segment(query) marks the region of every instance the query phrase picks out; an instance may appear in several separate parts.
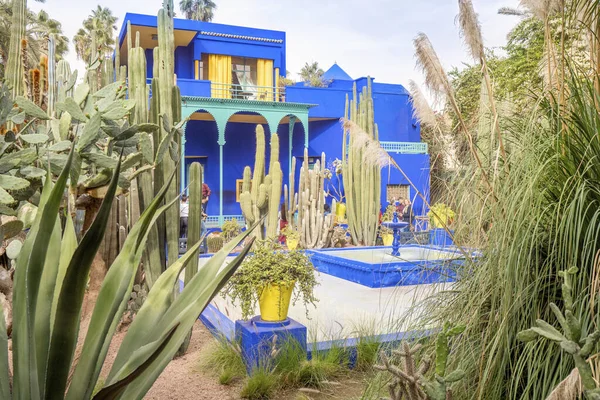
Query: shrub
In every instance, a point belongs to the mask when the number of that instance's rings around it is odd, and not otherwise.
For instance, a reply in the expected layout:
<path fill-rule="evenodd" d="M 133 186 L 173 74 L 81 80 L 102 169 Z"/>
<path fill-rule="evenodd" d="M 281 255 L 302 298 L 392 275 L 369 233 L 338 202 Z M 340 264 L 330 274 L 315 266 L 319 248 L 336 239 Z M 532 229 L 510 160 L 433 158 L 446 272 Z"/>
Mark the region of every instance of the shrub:
<path fill-rule="evenodd" d="M 262 400 L 271 399 L 275 393 L 278 385 L 278 376 L 263 368 L 259 368 L 254 371 L 245 384 L 241 391 L 240 396 L 242 398 L 250 400 Z"/>
<path fill-rule="evenodd" d="M 224 337 L 220 337 L 212 343 L 211 347 L 205 352 L 201 353 L 199 361 L 199 368 L 203 371 L 218 375 L 219 383 L 226 385 L 237 379 L 242 378 L 246 376 L 246 370 L 245 366 L 238 343 L 231 343 Z"/>

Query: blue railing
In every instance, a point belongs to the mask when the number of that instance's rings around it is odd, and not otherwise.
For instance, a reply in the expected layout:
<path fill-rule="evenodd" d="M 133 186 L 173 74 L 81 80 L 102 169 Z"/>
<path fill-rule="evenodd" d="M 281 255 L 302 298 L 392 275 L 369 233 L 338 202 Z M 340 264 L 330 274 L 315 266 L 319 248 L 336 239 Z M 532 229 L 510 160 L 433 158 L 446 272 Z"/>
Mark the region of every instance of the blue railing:
<path fill-rule="evenodd" d="M 229 221 L 235 218 L 240 226 L 245 226 L 245 220 L 243 215 L 225 215 L 221 216 L 208 216 L 205 221 L 206 228 L 216 228 L 220 227 L 224 222 Z"/>
<path fill-rule="evenodd" d="M 383 149 L 391 153 L 402 154 L 428 154 L 428 147 L 427 143 L 417 142 L 397 142 L 381 141 L 380 143 Z"/>

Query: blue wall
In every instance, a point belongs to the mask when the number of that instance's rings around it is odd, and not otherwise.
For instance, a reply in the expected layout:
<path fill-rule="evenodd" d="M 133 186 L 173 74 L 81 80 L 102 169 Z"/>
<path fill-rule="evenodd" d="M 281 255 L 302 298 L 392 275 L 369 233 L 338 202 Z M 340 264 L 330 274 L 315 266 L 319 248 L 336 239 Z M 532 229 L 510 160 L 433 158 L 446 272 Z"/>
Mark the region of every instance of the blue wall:
<path fill-rule="evenodd" d="M 235 199 L 236 179 L 242 179 L 244 167 L 248 165 L 254 169 L 255 141 L 255 125 L 247 123 L 228 123 L 225 134 L 226 143 L 223 149 L 224 168 L 223 211 L 224 215 L 238 215 L 242 212 Z M 212 194 L 207 211 L 208 215 L 219 215 L 219 147 L 217 143 L 217 134 L 216 123 L 211 121 L 191 121 L 187 123 L 186 136 L 186 165 L 199 160 L 203 165 L 205 173 L 205 181 L 211 188 Z M 314 121 L 310 123 L 310 140 L 308 152 L 309 157 L 321 156 L 321 152 L 326 152 L 326 163 L 328 168 L 336 158 L 341 159 L 342 133 L 341 127 L 337 119 L 328 121 Z M 429 189 L 429 156 L 424 154 L 392 154 L 392 156 L 415 186 L 428 198 Z M 280 144 L 280 161 L 284 176 L 284 185 L 289 183 L 288 155 L 289 125 L 281 124 L 278 129 Z M 386 188 L 388 184 L 410 185 L 408 181 L 397 169 L 385 167 L 382 171 L 382 206 L 386 205 Z M 295 174 L 297 183 L 304 150 L 304 131 L 301 123 L 296 123 L 294 129 L 292 155 L 298 159 Z M 411 199 L 414 203 L 413 208 L 416 215 L 422 215 L 425 211 L 422 199 L 416 195 L 416 190 L 410 188 Z M 269 150 L 269 127 L 264 123 L 266 137 L 267 167 Z M 335 174 L 329 184 L 337 186 Z M 198 160 L 189 156 L 203 156 Z M 328 198 L 326 202 L 331 203 L 332 198 Z"/>

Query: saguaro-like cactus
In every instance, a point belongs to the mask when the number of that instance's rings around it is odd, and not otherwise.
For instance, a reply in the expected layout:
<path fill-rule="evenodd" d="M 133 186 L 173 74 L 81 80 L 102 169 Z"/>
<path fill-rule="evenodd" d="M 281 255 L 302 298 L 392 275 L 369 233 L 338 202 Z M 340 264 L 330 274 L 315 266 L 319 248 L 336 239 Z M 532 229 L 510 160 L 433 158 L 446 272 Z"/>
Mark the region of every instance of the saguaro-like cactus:
<path fill-rule="evenodd" d="M 256 222 L 266 215 L 268 216 L 264 221 L 261 226 L 254 231 L 256 236 L 260 239 L 269 238 L 274 238 L 277 232 L 277 228 L 279 204 L 281 197 L 281 192 L 283 176 L 278 158 L 279 152 L 279 142 L 277 134 L 271 134 L 271 156 L 269 174 L 265 176 L 265 139 L 264 129 L 261 125 L 257 125 L 256 132 L 256 143 L 255 166 L 252 179 L 251 180 L 252 172 L 249 166 L 245 167 L 244 171 L 242 193 L 240 197 L 241 208 L 248 226 L 252 226 Z"/>
<path fill-rule="evenodd" d="M 12 87 L 12 92 L 13 98 L 23 94 L 25 89 L 23 77 L 24 71 L 23 61 L 21 57 L 21 42 L 25 36 L 27 12 L 27 0 L 13 0 L 12 5 L 12 13 L 11 30 L 9 46 L 8 63 L 5 76 L 7 81 Z"/>
<path fill-rule="evenodd" d="M 370 246 L 375 244 L 377 233 L 381 193 L 381 172 L 379 167 L 372 164 L 364 162 L 365 152 L 358 146 L 354 145 L 354 138 L 344 129 L 342 154 L 343 160 L 343 180 L 347 203 L 347 213 L 349 229 L 354 243 Z M 373 139 L 378 141 L 378 128 L 374 121 L 374 114 L 371 79 L 368 79 L 368 83 L 358 98 L 357 94 L 356 85 L 354 85 L 352 101 L 346 100 L 346 106 L 345 117 L 355 123 Z"/>
<path fill-rule="evenodd" d="M 325 164 L 325 154 L 322 153 L 321 160 L 317 162 L 312 170 L 309 169 L 308 154 L 308 149 L 304 150 L 304 158 L 300 173 L 299 186 L 299 190 L 295 198 L 297 198 L 298 220 L 298 229 L 301 235 L 300 243 L 303 248 L 319 248 L 328 247 L 330 242 L 334 226 L 334 214 L 325 215 L 324 207 L 325 203 L 324 180 L 324 176 L 322 172 L 322 168 Z M 332 206 L 335 209 L 336 204 L 334 199 Z"/>

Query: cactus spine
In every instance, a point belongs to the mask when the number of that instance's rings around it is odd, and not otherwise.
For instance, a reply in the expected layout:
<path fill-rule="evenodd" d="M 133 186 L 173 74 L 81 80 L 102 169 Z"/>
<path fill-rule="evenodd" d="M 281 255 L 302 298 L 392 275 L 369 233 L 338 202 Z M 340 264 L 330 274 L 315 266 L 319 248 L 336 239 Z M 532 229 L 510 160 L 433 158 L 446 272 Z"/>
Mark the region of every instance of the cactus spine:
<path fill-rule="evenodd" d="M 241 208 L 248 226 L 252 226 L 256 222 L 260 221 L 263 216 L 267 215 L 266 220 L 255 230 L 255 234 L 259 239 L 270 238 L 274 238 L 277 232 L 278 213 L 283 177 L 279 161 L 279 141 L 276 133 L 271 135 L 271 154 L 269 174 L 265 176 L 265 136 L 264 129 L 261 125 L 257 125 L 256 130 L 256 144 L 255 165 L 253 175 L 249 165 L 244 170 L 242 193 L 240 197 Z"/>
<path fill-rule="evenodd" d="M 321 168 L 325 163 L 325 154 L 322 152 L 321 160 L 317 161 L 313 169 L 309 170 L 308 154 L 308 150 L 305 149 L 303 163 L 300 172 L 299 187 L 299 191 L 295 197 L 297 198 L 298 220 L 298 229 L 300 233 L 300 243 L 303 248 L 321 248 L 329 246 L 334 226 L 334 214 L 332 213 L 326 216 L 324 210 L 325 201 L 324 188 L 324 175 Z M 336 207 L 335 199 L 331 207 Z"/>
<path fill-rule="evenodd" d="M 342 154 L 343 160 L 343 181 L 347 202 L 347 213 L 349 228 L 354 243 L 370 246 L 375 244 L 377 232 L 381 193 L 381 178 L 379 166 L 374 166 L 370 163 L 365 163 L 363 159 L 365 155 L 363 150 L 354 145 L 354 138 L 344 129 Z M 371 80 L 369 77 L 367 86 L 363 88 L 362 92 L 358 98 L 355 84 L 353 90 L 353 97 L 351 101 L 346 100 L 345 118 L 354 122 L 373 139 L 378 141 L 378 129 L 374 121 L 374 113 Z"/>

